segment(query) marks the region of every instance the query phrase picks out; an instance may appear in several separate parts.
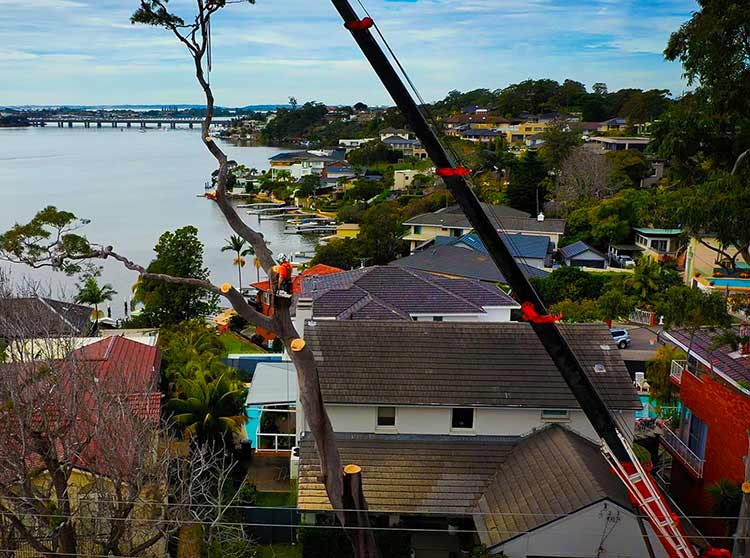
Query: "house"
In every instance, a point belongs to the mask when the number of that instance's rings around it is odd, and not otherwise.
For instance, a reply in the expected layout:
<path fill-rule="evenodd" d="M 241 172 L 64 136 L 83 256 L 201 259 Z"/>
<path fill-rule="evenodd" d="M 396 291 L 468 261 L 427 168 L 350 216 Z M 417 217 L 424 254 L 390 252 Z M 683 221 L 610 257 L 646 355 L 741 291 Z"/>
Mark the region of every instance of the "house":
<path fill-rule="evenodd" d="M 650 139 L 643 137 L 614 137 L 592 136 L 588 138 L 589 144 L 596 146 L 603 151 L 615 151 L 631 149 L 640 151 L 644 151 L 648 145 Z"/>
<path fill-rule="evenodd" d="M 598 131 L 603 132 L 615 131 L 624 130 L 627 125 L 627 119 L 623 117 L 614 117 L 603 122 L 599 125 Z"/>
<path fill-rule="evenodd" d="M 322 276 L 307 277 L 303 281 L 297 308 L 297 318 L 303 325 L 305 319 L 324 320 L 390 320 L 484 322 L 510 322 L 511 310 L 520 310 L 520 305 L 496 286 L 469 279 L 444 277 L 396 266 L 372 266 L 351 271 Z"/>
<path fill-rule="evenodd" d="M 402 224 L 410 230 L 403 239 L 410 242 L 410 248 L 413 252 L 419 245 L 438 236 L 451 236 L 460 237 L 472 231 L 472 227 L 467 218 L 458 205 L 453 205 L 432 213 L 421 214 L 410 219 Z M 498 224 L 498 229 L 510 234 L 519 233 L 527 235 L 544 236 L 557 245 L 565 230 L 565 219 L 547 219 L 542 215 L 536 218 L 530 217 L 527 213 L 505 206 L 487 204 L 483 203 L 482 206 L 487 215 Z"/>
<path fill-rule="evenodd" d="M 465 129 L 460 134 L 460 139 L 476 143 L 490 144 L 494 142 L 499 138 L 503 137 L 503 134 L 494 130 L 484 129 Z"/>
<path fill-rule="evenodd" d="M 359 234 L 360 229 L 360 225 L 355 223 L 343 223 L 336 226 L 336 234 L 331 235 L 320 238 L 320 244 L 326 244 L 332 240 L 340 240 L 356 238 Z"/>
<path fill-rule="evenodd" d="M 406 138 L 396 135 L 392 135 L 383 140 L 384 144 L 394 150 L 399 151 L 403 154 L 403 157 L 415 157 L 423 160 L 427 159 L 427 154 L 419 140 Z"/>
<path fill-rule="evenodd" d="M 635 245 L 643 249 L 643 255 L 658 261 L 665 261 L 671 259 L 675 259 L 682 246 L 682 229 L 668 229 L 644 228 L 634 228 L 635 234 Z"/>
<path fill-rule="evenodd" d="M 518 233 L 501 235 L 512 256 L 522 263 L 540 269 L 552 267 L 551 256 L 553 246 L 548 237 L 525 235 Z M 461 247 L 477 251 L 488 256 L 489 253 L 480 238 L 474 233 L 470 233 L 459 238 L 451 237 L 437 237 L 433 243 L 426 243 L 418 250 L 430 250 L 430 244 L 437 246 L 449 245 Z"/>
<path fill-rule="evenodd" d="M 571 266 L 603 269 L 607 267 L 607 259 L 605 255 L 582 241 L 577 242 L 559 249 L 560 255 L 565 265 Z"/>
<path fill-rule="evenodd" d="M 686 251 L 685 270 L 685 281 L 688 285 L 697 287 L 707 291 L 718 289 L 722 292 L 730 292 L 734 294 L 744 294 L 750 292 L 750 266 L 741 256 L 736 257 L 739 250 L 734 246 L 723 246 L 716 238 L 709 235 L 704 235 L 699 238 L 695 237 L 690 238 Z M 720 250 L 729 256 L 735 257 L 735 268 L 726 269 L 720 265 L 725 257 L 716 250 Z"/>
<path fill-rule="evenodd" d="M 415 252 L 408 256 L 396 260 L 390 264 L 409 269 L 423 271 L 443 276 L 473 279 L 485 282 L 507 284 L 506 279 L 491 259 L 488 254 L 468 249 L 464 247 L 448 245 L 442 245 Z M 519 261 L 519 266 L 527 277 L 546 277 L 550 273 Z"/>
<path fill-rule="evenodd" d="M 285 171 L 289 173 L 294 180 L 298 180 L 304 176 L 315 174 L 322 176 L 326 174 L 326 170 L 329 164 L 343 161 L 343 152 L 340 157 L 336 151 L 329 154 L 323 152 L 305 151 L 296 151 L 277 154 L 269 159 L 271 168 L 270 170 L 273 178 L 276 179 L 281 171 Z"/>
<path fill-rule="evenodd" d="M 372 516 L 386 516 L 389 525 L 410 529 L 431 528 L 449 532 L 434 535 L 432 556 L 447 557 L 458 550 L 448 527 L 479 533 L 473 543 L 485 543 L 493 554 L 504 550 L 509 557 L 551 555 L 535 552 L 563 529 L 568 531 L 561 539 L 572 548 L 556 546 L 554 556 L 573 556 L 585 540 L 600 544 L 603 527 L 610 526 L 615 541 L 629 541 L 616 552 L 622 556 L 648 556 L 641 531 L 623 488 L 617 485 L 598 449 L 596 434 L 530 326 L 524 323 L 443 323 L 400 321 L 340 321 L 308 320 L 304 335 L 315 356 L 322 392 L 343 461 L 363 467 L 363 490 Z M 613 344 L 605 325 L 574 325 L 563 333 L 574 346 L 586 346 L 582 356 L 584 368 L 625 430 L 634 424 L 634 411 L 641 407 L 618 351 L 605 349 Z M 310 522 L 331 506 L 319 478 L 319 460 L 303 416 L 298 406 L 299 459 L 298 506 Z M 656 556 L 663 558 L 667 554 L 657 546 Z M 595 375 L 596 364 L 607 373 Z M 656 542 L 646 525 L 649 543 Z"/>
<path fill-rule="evenodd" d="M 403 170 L 394 170 L 394 184 L 392 190 L 397 191 L 404 191 L 409 189 L 412 184 L 415 177 L 419 175 L 425 175 L 431 177 L 434 175 L 434 170 L 427 170 L 423 171 L 415 169 L 407 169 Z"/>
<path fill-rule="evenodd" d="M 380 136 L 380 140 L 384 142 L 387 139 L 393 137 L 397 137 L 401 139 L 409 139 L 411 135 L 407 130 L 401 129 L 397 129 L 392 127 L 388 127 L 381 131 Z"/>
<path fill-rule="evenodd" d="M 13 339 L 26 338 L 41 338 L 71 336 L 84 336 L 90 333 L 93 325 L 91 320 L 93 309 L 87 306 L 37 296 L 22 298 L 0 298 L 0 340 L 8 341 Z"/>
<path fill-rule="evenodd" d="M 338 143 L 339 146 L 345 148 L 346 152 L 348 153 L 353 150 L 358 148 L 365 144 L 375 140 L 378 138 L 363 138 L 359 139 L 340 139 Z"/>
<path fill-rule="evenodd" d="M 285 360 L 278 362 L 259 362 L 254 371 L 246 399 L 246 413 L 248 417 L 245 427 L 248 443 L 254 449 L 256 455 L 265 456 L 289 457 L 295 444 L 295 419 L 298 385 L 295 366 L 290 361 Z M 276 430 L 273 432 L 266 430 L 269 424 L 273 425 L 270 430 Z"/>
<path fill-rule="evenodd" d="M 302 282 L 304 278 L 314 276 L 319 276 L 338 273 L 342 272 L 342 269 L 322 264 L 317 264 L 303 271 L 299 274 L 293 277 L 292 282 L 293 287 L 292 294 L 299 295 L 302 289 Z M 257 290 L 256 299 L 256 307 L 262 313 L 269 316 L 273 314 L 272 296 L 273 288 L 269 280 L 255 283 L 250 285 Z M 269 347 L 276 338 L 276 335 L 262 327 L 256 327 L 256 334 L 261 336 Z"/>
<path fill-rule="evenodd" d="M 694 336 L 683 330 L 663 331 L 662 339 L 686 352 L 687 360 L 673 361 L 670 380 L 679 386 L 680 413 L 679 424 L 672 430 L 665 424 L 660 440 L 661 445 L 672 458 L 671 468 L 664 469 L 669 473 L 670 491 L 680 505 L 689 515 L 702 516 L 714 515 L 711 509 L 713 502 L 705 489 L 723 478 L 739 484 L 745 480 L 743 458 L 748 453 L 748 442 L 746 432 L 750 427 L 750 348 L 747 341 L 750 330 L 747 325 L 735 326 L 735 333 L 746 339 L 737 350 L 725 345 L 714 349 L 711 342 L 716 334 L 707 330 L 698 330 Z M 725 526 L 719 522 L 695 520 L 707 535 L 723 536 Z"/>

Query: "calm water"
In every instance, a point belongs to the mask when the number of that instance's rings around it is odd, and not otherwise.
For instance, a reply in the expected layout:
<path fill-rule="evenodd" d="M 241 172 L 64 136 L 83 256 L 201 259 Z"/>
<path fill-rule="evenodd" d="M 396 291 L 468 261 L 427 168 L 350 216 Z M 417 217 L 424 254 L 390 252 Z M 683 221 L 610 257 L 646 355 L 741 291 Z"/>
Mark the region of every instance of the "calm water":
<path fill-rule="evenodd" d="M 36 211 L 47 205 L 54 205 L 91 220 L 84 232 L 91 241 L 113 245 L 116 250 L 145 265 L 152 259 L 154 246 L 162 232 L 190 224 L 198 228 L 200 238 L 205 246 L 204 263 L 210 269 L 213 283 L 237 282 L 237 270 L 231 265 L 232 254 L 219 251 L 231 231 L 213 203 L 195 195 L 203 192 L 203 185 L 215 168 L 215 162 L 203 146 L 197 130 L 151 130 L 141 134 L 135 129 L 49 128 L 0 129 L 0 230 L 5 231 L 16 222 L 27 222 Z M 259 220 L 241 210 L 244 219 L 265 234 L 273 251 L 291 253 L 312 248 L 312 241 L 299 236 L 283 234 L 283 222 Z M 113 261 L 105 265 L 103 280 L 112 284 L 118 292 L 113 305 L 114 314 L 120 315 L 124 297 L 129 297 L 136 276 Z M 222 144 L 229 157 L 251 168 L 267 169 L 269 158 L 281 150 L 264 147 L 238 147 Z M 71 292 L 74 281 L 60 274 L 35 270 L 22 266 L 11 266 L 14 279 L 27 276 L 43 282 L 55 291 Z M 243 284 L 255 279 L 255 271 L 250 260 L 243 270 Z"/>

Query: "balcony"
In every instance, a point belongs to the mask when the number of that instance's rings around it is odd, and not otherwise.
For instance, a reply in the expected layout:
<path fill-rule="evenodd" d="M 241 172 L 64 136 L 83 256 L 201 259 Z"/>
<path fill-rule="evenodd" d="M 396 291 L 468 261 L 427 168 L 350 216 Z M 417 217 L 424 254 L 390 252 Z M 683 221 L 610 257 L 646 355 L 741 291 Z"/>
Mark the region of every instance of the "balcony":
<path fill-rule="evenodd" d="M 678 436 L 678 435 L 664 425 L 661 439 L 666 450 L 671 454 L 685 466 L 691 475 L 698 479 L 703 478 L 703 472 L 704 460 L 696 455 Z"/>
<path fill-rule="evenodd" d="M 683 371 L 686 367 L 686 360 L 673 360 L 671 363 L 670 380 L 678 385 L 682 384 L 681 383 L 682 375 Z"/>

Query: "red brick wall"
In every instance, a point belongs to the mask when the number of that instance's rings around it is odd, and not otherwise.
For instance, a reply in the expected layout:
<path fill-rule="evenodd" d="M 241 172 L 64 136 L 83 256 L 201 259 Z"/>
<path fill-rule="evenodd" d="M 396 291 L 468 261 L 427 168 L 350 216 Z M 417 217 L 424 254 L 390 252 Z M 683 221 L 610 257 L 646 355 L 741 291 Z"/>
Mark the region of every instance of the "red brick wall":
<path fill-rule="evenodd" d="M 723 477 L 741 483 L 744 473 L 744 466 L 742 458 L 748 452 L 747 444 L 746 429 L 750 429 L 750 398 L 742 394 L 735 389 L 705 375 L 699 379 L 685 371 L 682 376 L 680 391 L 680 398 L 683 404 L 708 425 L 708 430 L 703 481 L 696 481 L 678 467 L 674 467 L 672 478 L 672 490 L 678 501 L 689 515 L 709 515 L 712 501 L 704 489 Z M 695 522 L 708 528 L 709 534 L 721 535 L 723 527 L 721 523 L 715 523 L 710 526 L 703 522 Z"/>

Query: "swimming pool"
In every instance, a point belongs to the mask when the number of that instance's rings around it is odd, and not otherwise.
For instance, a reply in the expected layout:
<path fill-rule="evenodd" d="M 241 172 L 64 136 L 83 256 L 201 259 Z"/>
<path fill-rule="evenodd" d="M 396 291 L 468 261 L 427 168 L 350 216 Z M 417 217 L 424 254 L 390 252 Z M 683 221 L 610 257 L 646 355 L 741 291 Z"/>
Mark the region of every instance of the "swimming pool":
<path fill-rule="evenodd" d="M 248 420 L 245 425 L 248 441 L 251 447 L 255 448 L 257 432 L 259 428 L 260 418 L 262 411 L 258 408 L 251 408 L 246 408 L 246 413 Z"/>
<path fill-rule="evenodd" d="M 641 394 L 639 397 L 642 407 L 643 408 L 635 413 L 636 418 L 656 418 L 657 416 L 654 407 L 651 403 L 649 396 Z"/>
<path fill-rule="evenodd" d="M 714 287 L 747 288 L 745 289 L 750 289 L 750 279 L 746 278 L 707 278 L 706 280 L 709 284 L 712 283 Z"/>

